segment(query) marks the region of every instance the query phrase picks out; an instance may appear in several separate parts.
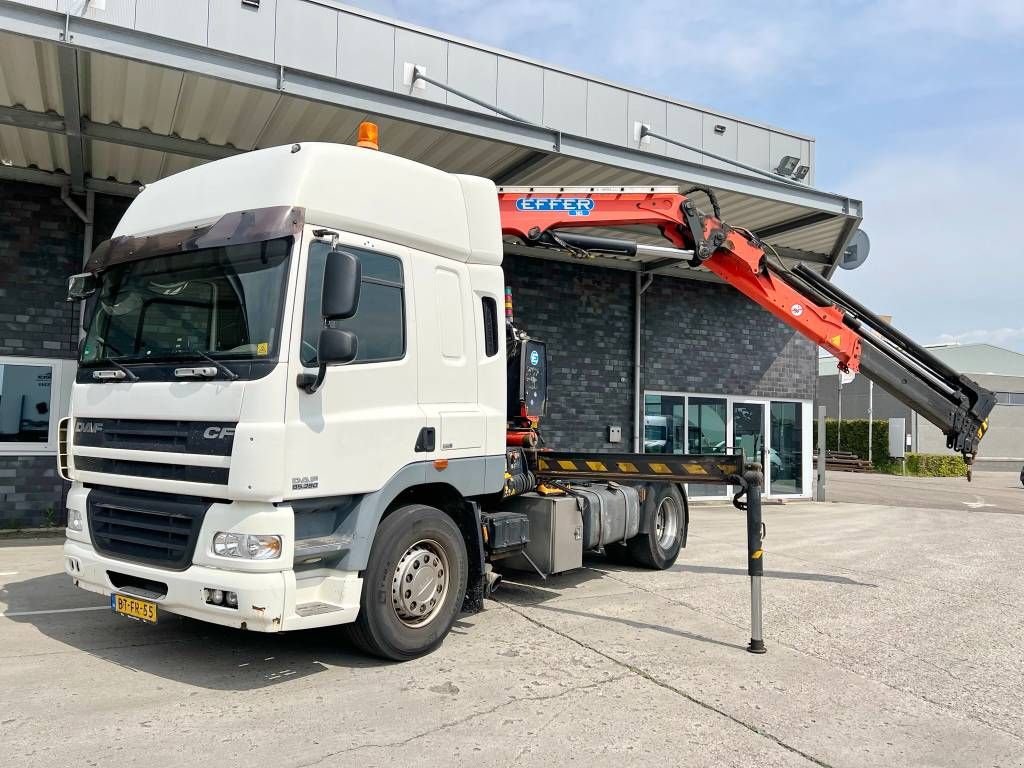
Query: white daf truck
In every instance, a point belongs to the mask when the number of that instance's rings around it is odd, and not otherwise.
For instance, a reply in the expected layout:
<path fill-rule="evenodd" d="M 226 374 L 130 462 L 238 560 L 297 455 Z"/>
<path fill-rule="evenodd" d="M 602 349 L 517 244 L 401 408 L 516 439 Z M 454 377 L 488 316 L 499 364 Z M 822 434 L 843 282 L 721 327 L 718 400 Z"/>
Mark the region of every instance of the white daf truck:
<path fill-rule="evenodd" d="M 671 206 L 677 219 L 672 240 L 680 258 L 697 258 L 751 296 L 727 262 L 760 245 L 695 210 L 685 196 L 663 191 L 497 190 L 490 180 L 453 174 L 360 147 L 305 143 L 251 152 L 198 167 L 146 186 L 81 274 L 69 280 L 69 299 L 86 301 L 83 341 L 69 416 L 61 425 L 60 471 L 70 482 L 65 569 L 78 587 L 109 596 L 114 612 L 150 622 L 166 612 L 249 630 L 273 632 L 346 624 L 362 648 L 387 658 L 406 659 L 432 650 L 444 639 L 463 604 L 478 607 L 501 566 L 555 573 L 580 565 L 584 550 L 602 550 L 657 569 L 671 566 L 684 543 L 689 517 L 681 482 L 721 482 L 744 488 L 743 457 L 556 453 L 538 447 L 537 430 L 547 404 L 545 348 L 504 315 L 503 234 L 546 248 L 614 250 L 624 242 L 572 236 L 569 228 L 585 221 L 614 225 Z M 823 323 L 824 310 L 794 314 L 789 321 L 855 367 L 860 349 L 807 325 L 812 314 Z M 758 538 L 748 548 L 760 568 Z"/>

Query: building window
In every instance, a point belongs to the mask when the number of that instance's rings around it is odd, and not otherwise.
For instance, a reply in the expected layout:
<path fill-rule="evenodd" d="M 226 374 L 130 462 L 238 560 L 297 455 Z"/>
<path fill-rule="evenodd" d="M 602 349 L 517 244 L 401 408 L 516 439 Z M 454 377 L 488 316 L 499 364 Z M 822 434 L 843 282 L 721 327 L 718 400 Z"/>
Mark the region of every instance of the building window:
<path fill-rule="evenodd" d="M 48 439 L 51 406 L 52 366 L 43 365 L 7 364 L 0 365 L 0 443 L 46 443 Z"/>
<path fill-rule="evenodd" d="M 650 392 L 645 394 L 643 450 L 648 453 L 699 454 L 734 454 L 742 451 L 748 460 L 761 462 L 765 470 L 765 493 L 772 495 L 805 495 L 805 479 L 809 474 L 810 402 L 680 393 L 662 393 Z M 687 492 L 692 497 L 727 498 L 734 490 L 724 486 L 687 483 Z"/>
<path fill-rule="evenodd" d="M 357 355 L 353 363 L 377 362 L 403 358 L 405 350 L 404 288 L 402 263 L 399 258 L 372 251 L 344 246 L 345 250 L 356 256 L 361 264 L 362 279 L 357 313 L 349 319 L 329 322 L 329 326 L 353 331 L 358 340 Z M 305 294 L 301 351 L 300 359 L 303 365 L 309 367 L 317 365 L 317 346 L 319 334 L 323 326 L 321 308 L 323 278 L 327 255 L 332 247 L 328 244 L 317 240 L 310 245 Z"/>
<path fill-rule="evenodd" d="M 74 377 L 75 361 L 11 357 L 0 357 L 0 453 L 19 454 L 50 453 L 54 449 L 56 437 L 56 424 L 60 417 L 66 414 L 68 394 L 62 386 L 63 382 L 70 384 Z M 64 374 L 65 367 L 70 369 L 69 375 Z"/>
<path fill-rule="evenodd" d="M 685 398 L 680 396 L 648 394 L 645 399 L 644 432 L 644 453 L 669 453 L 682 454 L 686 452 L 685 444 Z"/>

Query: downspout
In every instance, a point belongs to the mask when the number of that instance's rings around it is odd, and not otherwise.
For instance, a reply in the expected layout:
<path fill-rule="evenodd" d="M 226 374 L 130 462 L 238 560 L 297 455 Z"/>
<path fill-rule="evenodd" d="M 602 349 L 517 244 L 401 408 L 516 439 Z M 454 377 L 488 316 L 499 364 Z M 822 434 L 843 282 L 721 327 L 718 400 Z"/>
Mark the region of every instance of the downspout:
<path fill-rule="evenodd" d="M 68 188 L 64 185 L 61 189 L 60 196 L 62 201 L 84 224 L 83 244 L 82 267 L 84 268 L 92 252 L 94 233 L 95 203 L 95 194 L 93 190 L 86 191 L 86 207 L 84 212 L 70 195 Z M 80 339 L 84 334 L 83 326 L 84 320 L 85 303 L 81 301 L 80 305 L 78 334 Z"/>
<path fill-rule="evenodd" d="M 636 272 L 635 278 L 634 326 L 633 372 L 634 397 L 633 432 L 633 453 L 640 453 L 643 418 L 643 406 L 641 378 L 642 374 L 642 311 L 643 295 L 653 282 L 654 276 Z"/>

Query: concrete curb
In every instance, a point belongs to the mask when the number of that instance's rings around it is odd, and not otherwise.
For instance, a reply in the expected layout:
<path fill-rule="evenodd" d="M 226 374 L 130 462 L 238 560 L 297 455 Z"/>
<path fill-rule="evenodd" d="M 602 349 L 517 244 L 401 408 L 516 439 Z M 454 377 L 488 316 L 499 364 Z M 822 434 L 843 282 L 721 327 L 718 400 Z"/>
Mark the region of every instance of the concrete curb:
<path fill-rule="evenodd" d="M 25 528 L 10 530 L 0 530 L 0 542 L 13 539 L 65 537 L 65 529 L 62 525 L 61 527 Z"/>

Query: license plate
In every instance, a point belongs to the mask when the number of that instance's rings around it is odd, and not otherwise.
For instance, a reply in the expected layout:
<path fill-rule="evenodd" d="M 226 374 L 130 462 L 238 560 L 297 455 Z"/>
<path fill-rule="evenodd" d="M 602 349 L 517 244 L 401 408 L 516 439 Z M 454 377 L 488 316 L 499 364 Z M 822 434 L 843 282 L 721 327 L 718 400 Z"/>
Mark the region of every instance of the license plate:
<path fill-rule="evenodd" d="M 111 609 L 120 614 L 151 623 L 157 623 L 157 606 L 153 602 L 119 594 L 111 594 Z"/>

